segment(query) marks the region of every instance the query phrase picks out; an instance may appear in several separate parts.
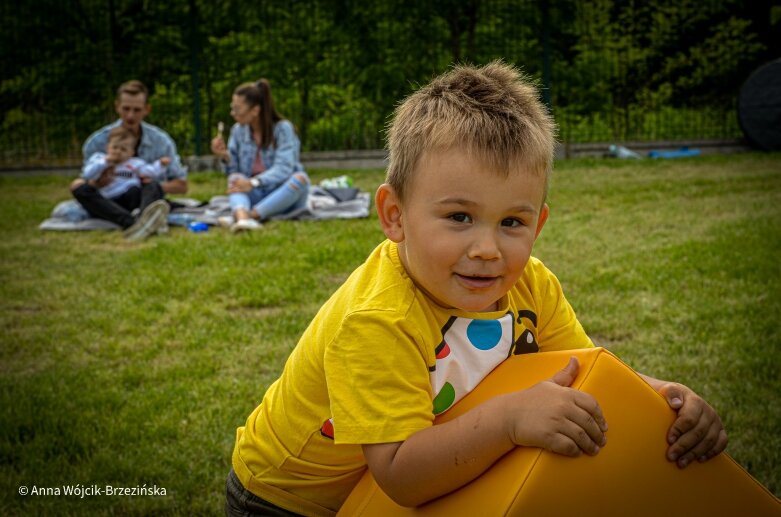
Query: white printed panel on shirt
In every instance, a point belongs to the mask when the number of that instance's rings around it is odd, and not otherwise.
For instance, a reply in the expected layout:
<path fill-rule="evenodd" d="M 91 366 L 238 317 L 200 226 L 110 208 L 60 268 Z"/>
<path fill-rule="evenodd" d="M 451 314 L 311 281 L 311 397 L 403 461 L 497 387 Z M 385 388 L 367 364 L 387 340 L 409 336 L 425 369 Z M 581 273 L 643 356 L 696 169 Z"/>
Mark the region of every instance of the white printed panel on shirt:
<path fill-rule="evenodd" d="M 452 317 L 442 329 L 443 339 L 436 351 L 436 366 L 430 374 L 432 389 L 434 395 L 433 410 L 435 414 L 444 412 L 476 387 L 494 368 L 508 357 L 514 341 L 514 317 L 509 313 L 497 320 L 484 320 L 456 317 Z"/>

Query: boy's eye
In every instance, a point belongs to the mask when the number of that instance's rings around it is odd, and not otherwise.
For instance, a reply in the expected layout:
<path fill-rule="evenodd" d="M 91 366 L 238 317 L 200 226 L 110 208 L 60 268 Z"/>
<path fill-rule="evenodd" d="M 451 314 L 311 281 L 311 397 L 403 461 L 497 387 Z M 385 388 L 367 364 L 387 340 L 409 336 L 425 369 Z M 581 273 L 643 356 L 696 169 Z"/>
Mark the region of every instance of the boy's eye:
<path fill-rule="evenodd" d="M 449 216 L 453 221 L 461 223 L 466 223 L 471 222 L 471 217 L 468 215 L 464 213 L 455 213 L 457 214 L 452 214 Z"/>
<path fill-rule="evenodd" d="M 520 220 L 515 218 L 507 218 L 502 221 L 502 226 L 507 227 L 519 227 L 524 225 L 523 221 Z"/>

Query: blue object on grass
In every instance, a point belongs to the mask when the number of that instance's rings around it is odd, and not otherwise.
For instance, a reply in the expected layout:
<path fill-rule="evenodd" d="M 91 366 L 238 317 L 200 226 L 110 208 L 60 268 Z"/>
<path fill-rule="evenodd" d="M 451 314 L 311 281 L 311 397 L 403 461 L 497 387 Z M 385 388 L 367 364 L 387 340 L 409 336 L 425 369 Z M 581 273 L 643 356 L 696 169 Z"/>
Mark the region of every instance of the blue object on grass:
<path fill-rule="evenodd" d="M 701 154 L 699 149 L 690 149 L 687 147 L 682 147 L 676 150 L 652 150 L 647 153 L 650 158 L 674 158 L 691 157 L 698 156 Z"/>
<path fill-rule="evenodd" d="M 195 233 L 204 232 L 208 231 L 209 227 L 207 223 L 201 222 L 192 222 L 187 226 L 190 231 Z"/>

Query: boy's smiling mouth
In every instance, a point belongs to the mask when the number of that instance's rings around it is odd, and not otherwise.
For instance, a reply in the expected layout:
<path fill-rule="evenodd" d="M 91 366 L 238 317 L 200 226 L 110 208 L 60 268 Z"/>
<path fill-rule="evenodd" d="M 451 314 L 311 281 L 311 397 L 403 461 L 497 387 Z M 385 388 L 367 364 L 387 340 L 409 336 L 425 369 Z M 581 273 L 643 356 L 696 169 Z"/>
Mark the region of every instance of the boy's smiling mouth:
<path fill-rule="evenodd" d="M 491 287 L 499 278 L 498 276 L 476 275 L 469 275 L 454 273 L 455 276 L 460 283 L 466 287 L 472 289 L 483 289 Z"/>

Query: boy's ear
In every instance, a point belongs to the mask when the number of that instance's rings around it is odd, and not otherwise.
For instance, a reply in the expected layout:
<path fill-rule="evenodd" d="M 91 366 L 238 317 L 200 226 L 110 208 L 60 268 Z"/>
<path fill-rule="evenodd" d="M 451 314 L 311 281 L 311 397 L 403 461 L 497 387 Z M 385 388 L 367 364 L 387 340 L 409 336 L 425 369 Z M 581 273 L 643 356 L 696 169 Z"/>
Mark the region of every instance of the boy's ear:
<path fill-rule="evenodd" d="M 537 226 L 535 234 L 535 240 L 541 232 L 544 225 L 548 218 L 549 214 L 549 206 L 545 203 L 544 203 L 538 219 Z"/>
<path fill-rule="evenodd" d="M 401 222 L 402 216 L 402 210 L 400 201 L 394 189 L 389 184 L 385 183 L 378 188 L 375 197 L 375 204 L 381 226 L 387 238 L 394 242 L 398 243 L 404 241 L 404 234 Z"/>

